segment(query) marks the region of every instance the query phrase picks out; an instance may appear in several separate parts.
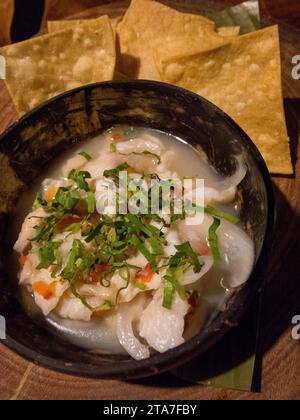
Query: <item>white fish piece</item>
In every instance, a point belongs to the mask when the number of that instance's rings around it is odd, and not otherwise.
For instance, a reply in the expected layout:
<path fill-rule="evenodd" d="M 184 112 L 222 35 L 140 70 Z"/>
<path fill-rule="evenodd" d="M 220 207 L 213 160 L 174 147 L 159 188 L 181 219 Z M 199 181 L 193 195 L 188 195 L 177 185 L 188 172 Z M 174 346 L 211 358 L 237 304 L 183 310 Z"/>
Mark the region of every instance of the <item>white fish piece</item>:
<path fill-rule="evenodd" d="M 146 303 L 145 299 L 140 299 L 130 304 L 124 304 L 120 305 L 118 309 L 117 322 L 117 335 L 120 343 L 130 356 L 137 360 L 141 360 L 146 359 L 150 357 L 150 352 L 147 346 L 142 344 L 135 334 L 133 330 L 133 323 L 139 319 L 141 313 L 145 307 Z"/>
<path fill-rule="evenodd" d="M 217 182 L 218 183 L 214 182 L 207 186 L 204 179 L 204 189 L 199 188 L 191 189 L 193 190 L 186 189 L 185 194 L 185 198 L 191 201 L 200 206 L 205 205 L 209 205 L 228 204 L 233 202 L 236 198 L 237 190 L 238 185 L 242 182 L 245 177 L 247 173 L 247 168 L 242 157 L 238 155 L 237 160 L 237 169 L 235 173 L 231 176 Z"/>
<path fill-rule="evenodd" d="M 155 290 L 159 288 L 162 282 L 162 279 L 164 275 L 163 271 L 159 273 L 161 274 L 154 273 L 152 278 L 151 281 L 146 284 L 145 283 L 146 289 L 147 290 Z M 134 265 L 138 267 L 144 268 L 148 265 L 148 261 L 141 253 L 137 253 L 137 254 L 138 255 L 131 257 L 127 260 L 128 264 Z M 138 289 L 140 293 L 140 291 L 138 288 L 137 291 Z"/>
<path fill-rule="evenodd" d="M 19 283 L 25 285 L 32 285 L 33 280 L 36 278 L 39 272 L 36 268 L 39 264 L 39 258 L 36 252 L 30 252 L 27 257 L 27 259 L 24 265 L 20 271 L 18 276 L 19 278 Z"/>
<path fill-rule="evenodd" d="M 132 283 L 130 283 L 127 288 L 121 291 L 119 295 L 118 301 L 121 303 L 127 303 L 132 301 L 137 295 L 141 294 L 142 291 Z M 117 273 L 112 277 L 111 284 L 111 289 L 114 290 L 114 298 L 116 295 L 120 289 L 126 286 L 125 280 L 121 277 L 119 273 Z M 161 276 L 155 273 L 150 283 L 145 284 L 147 290 L 153 290 L 157 289 L 160 285 L 162 280 L 161 281 Z"/>
<path fill-rule="evenodd" d="M 46 197 L 49 192 L 54 188 L 59 189 L 57 188 L 64 187 L 68 187 L 72 185 L 73 183 L 72 181 L 65 179 L 57 179 L 47 178 L 43 181 L 42 186 L 42 193 L 43 197 Z"/>
<path fill-rule="evenodd" d="M 233 187 L 228 189 L 221 192 L 214 188 L 205 188 L 204 195 L 204 203 L 205 205 L 212 204 L 210 205 L 225 204 L 229 204 L 233 202 L 235 200 L 237 192 L 237 187 Z"/>
<path fill-rule="evenodd" d="M 46 216 L 46 214 L 43 208 L 38 208 L 38 209 L 30 213 L 26 218 L 23 224 L 17 241 L 14 246 L 14 250 L 20 254 L 24 254 L 31 246 L 31 239 L 36 236 L 36 231 L 34 228 L 37 226 L 42 226 L 43 222 L 42 218 Z"/>
<path fill-rule="evenodd" d="M 130 257 L 127 261 L 128 264 L 143 268 L 144 267 L 147 265 L 148 261 L 139 251 L 136 255 Z"/>
<path fill-rule="evenodd" d="M 243 181 L 246 176 L 248 170 L 246 165 L 242 156 L 237 156 L 236 159 L 237 167 L 236 171 L 232 176 L 225 178 L 217 183 L 215 187 L 218 191 L 223 193 L 236 187 Z"/>
<path fill-rule="evenodd" d="M 112 301 L 110 302 L 115 303 L 118 291 L 126 286 L 125 280 L 117 273 L 112 276 L 110 287 L 105 287 L 98 283 L 90 285 L 86 284 L 82 286 L 78 289 L 80 293 L 84 296 L 96 296 L 102 299 L 102 302 L 99 303 L 99 306 L 107 300 Z M 130 283 L 127 288 L 121 291 L 118 297 L 118 303 L 128 303 L 132 301 L 135 297 L 143 292 L 140 288 L 136 287 L 133 283 Z M 159 288 L 161 284 L 162 280 L 162 276 L 155 273 L 149 283 L 145 284 L 146 290 L 155 290 Z"/>
<path fill-rule="evenodd" d="M 234 201 L 236 197 L 237 192 L 237 188 L 245 178 L 248 170 L 242 157 L 243 156 L 238 156 L 236 160 L 237 160 L 237 167 L 236 171 L 233 175 L 222 180 L 217 183 L 214 188 L 205 188 L 205 204 L 228 204 Z"/>
<path fill-rule="evenodd" d="M 62 174 L 64 177 L 68 177 L 68 176 L 73 169 L 78 170 L 82 169 L 85 165 L 87 162 L 86 158 L 78 154 L 73 157 L 67 160 L 67 161 L 63 167 L 62 170 Z"/>
<path fill-rule="evenodd" d="M 134 152 L 139 152 L 147 151 L 159 155 L 166 149 L 163 144 L 160 140 L 155 137 L 151 135 L 145 135 L 141 138 L 137 138 L 122 142 L 117 143 L 117 151 L 120 153 L 124 153 L 128 154 Z"/>
<path fill-rule="evenodd" d="M 163 291 L 161 288 L 155 293 L 151 302 L 142 314 L 139 329 L 140 336 L 145 339 L 150 346 L 158 352 L 163 353 L 184 343 L 183 333 L 184 333 L 185 322 L 184 318 L 188 312 L 190 307 L 188 303 L 180 298 L 177 293 L 174 295 L 172 307 L 170 310 L 163 307 Z"/>
<path fill-rule="evenodd" d="M 120 344 L 116 332 L 116 315 L 106 315 L 105 317 L 92 319 L 88 322 L 68 319 L 63 319 L 56 314 L 52 313 L 47 319 L 48 323 L 55 328 L 62 338 L 71 342 L 72 344 L 92 352 L 102 354 L 118 354 L 127 355 L 127 353 Z"/>
<path fill-rule="evenodd" d="M 253 267 L 255 258 L 255 251 L 253 242 L 244 230 L 240 227 L 224 220 L 223 219 L 217 233 L 220 252 L 222 257 L 222 261 L 218 266 L 225 272 L 225 282 L 228 288 L 236 288 L 244 284 L 248 279 Z M 209 229 L 213 222 L 213 218 L 208 215 L 204 215 L 203 222 L 194 226 L 189 226 L 183 221 L 177 222 L 178 231 L 181 241 L 189 241 L 195 252 L 200 255 L 208 245 L 209 241 L 208 235 Z"/>
<path fill-rule="evenodd" d="M 170 257 L 176 254 L 177 250 L 176 250 L 175 246 L 180 244 L 181 242 L 177 229 L 172 228 L 170 229 L 169 229 L 165 236 L 166 239 L 168 243 L 168 245 L 164 247 L 165 256 Z"/>
<path fill-rule="evenodd" d="M 189 268 L 184 274 L 183 279 L 181 283 L 184 286 L 188 286 L 192 284 L 197 282 L 207 274 L 213 266 L 214 260 L 213 262 L 213 257 L 209 256 L 202 256 L 198 258 L 201 265 L 202 264 L 203 266 L 200 272 L 201 273 L 195 273 L 193 267 Z"/>
<path fill-rule="evenodd" d="M 201 187 L 190 190 L 186 187 L 184 198 L 190 202 L 195 204 L 201 207 L 208 205 L 230 204 L 234 201 L 237 193 L 237 187 L 231 187 L 227 189 L 219 191 L 217 188 L 205 186 L 205 180 L 203 187 Z"/>
<path fill-rule="evenodd" d="M 176 225 L 181 243 L 188 241 L 197 255 L 202 255 L 206 254 L 208 246 L 208 232 L 213 220 L 209 215 L 198 214 L 193 225 L 189 225 L 188 218 L 185 220 L 176 222 Z"/>
<path fill-rule="evenodd" d="M 32 265 L 31 261 L 27 259 L 19 274 L 19 284 L 23 284 L 24 285 L 28 284 L 31 285 L 32 283 L 32 276 L 36 274 L 36 271 Z"/>
<path fill-rule="evenodd" d="M 55 313 L 64 319 L 66 319 L 89 322 L 92 315 L 92 311 L 83 304 L 80 299 L 73 297 L 64 297 L 60 302 L 55 311 Z"/>
<path fill-rule="evenodd" d="M 32 277 L 32 286 L 38 282 L 42 282 L 48 285 L 55 285 L 54 289 L 55 291 L 54 295 L 49 299 L 34 291 L 34 298 L 37 305 L 41 310 L 46 317 L 58 304 L 60 299 L 64 293 L 69 288 L 69 284 L 62 280 L 52 279 L 51 274 L 48 270 L 40 269 L 36 275 Z"/>
<path fill-rule="evenodd" d="M 219 243 L 221 254 L 223 257 L 222 267 L 229 272 L 229 276 L 225 279 L 224 283 L 230 288 L 237 288 L 243 285 L 248 279 L 252 271 L 255 259 L 255 250 L 253 241 L 249 237 L 243 229 L 226 221 L 222 221 L 219 233 Z"/>
<path fill-rule="evenodd" d="M 165 149 L 165 148 L 160 140 L 150 135 L 144 135 L 143 138 L 137 138 L 122 142 L 117 143 L 117 151 L 120 155 L 122 161 L 127 163 L 139 173 L 156 172 L 159 166 L 156 157 L 137 155 L 133 153 L 142 153 L 146 151 L 158 155 L 161 159 Z"/>
<path fill-rule="evenodd" d="M 123 162 L 122 161 L 122 160 L 120 156 L 119 156 L 115 153 L 106 152 L 105 150 L 101 149 L 101 153 L 99 157 L 92 160 L 88 162 L 86 160 L 86 163 L 82 169 L 85 171 L 89 172 L 91 175 L 92 179 L 98 179 L 103 178 L 103 174 L 106 170 L 115 168 L 116 167 Z"/>

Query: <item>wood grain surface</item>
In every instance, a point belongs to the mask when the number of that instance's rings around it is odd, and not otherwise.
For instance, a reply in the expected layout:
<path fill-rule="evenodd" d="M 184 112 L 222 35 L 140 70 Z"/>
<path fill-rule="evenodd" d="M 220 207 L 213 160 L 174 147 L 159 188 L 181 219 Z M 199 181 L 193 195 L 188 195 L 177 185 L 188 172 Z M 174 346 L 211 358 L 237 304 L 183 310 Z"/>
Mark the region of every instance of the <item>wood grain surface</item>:
<path fill-rule="evenodd" d="M 205 399 L 225 400 L 230 399 L 287 399 L 300 400 L 300 342 L 292 339 L 292 317 L 300 313 L 300 283 L 299 272 L 300 250 L 300 164 L 297 158 L 300 150 L 299 139 L 300 109 L 300 81 L 293 80 L 291 76 L 292 67 L 291 60 L 293 56 L 300 53 L 300 34 L 288 26 L 281 25 L 281 39 L 285 104 L 296 176 L 287 178 L 279 177 L 273 178 L 278 210 L 277 226 L 272 259 L 270 265 L 267 284 L 262 294 L 262 312 L 258 344 L 258 358 L 262 363 L 260 393 L 249 393 L 211 388 L 198 385 L 192 385 L 175 378 L 170 373 L 151 378 L 129 382 L 91 380 L 77 378 L 49 371 L 28 362 L 6 349 L 5 345 L 0 345 L 0 399 L 84 399 L 135 400 L 148 399 L 152 400 Z M 3 83 L 0 83 L 0 133 L 17 119 L 14 109 Z M 211 1 L 193 1 L 174 0 L 170 2 L 182 9 L 196 12 L 211 11 L 219 8 Z M 93 17 L 105 13 L 118 14 L 124 10 L 124 6 L 127 2 L 113 2 L 108 5 L 101 6 L 84 12 L 83 17 Z"/>

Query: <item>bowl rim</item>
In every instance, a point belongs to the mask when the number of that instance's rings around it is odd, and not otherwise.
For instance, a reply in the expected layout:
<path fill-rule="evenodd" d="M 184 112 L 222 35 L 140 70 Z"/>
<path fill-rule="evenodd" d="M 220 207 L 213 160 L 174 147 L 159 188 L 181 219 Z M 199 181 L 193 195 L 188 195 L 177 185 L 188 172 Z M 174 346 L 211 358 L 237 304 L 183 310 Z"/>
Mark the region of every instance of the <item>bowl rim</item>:
<path fill-rule="evenodd" d="M 272 248 L 276 214 L 274 191 L 271 177 L 266 164 L 257 147 L 241 127 L 221 109 L 203 97 L 185 89 L 172 85 L 160 82 L 148 80 L 133 80 L 131 81 L 111 81 L 88 84 L 63 93 L 43 103 L 33 110 L 23 116 L 4 131 L 0 136 L 0 143 L 20 125 L 44 109 L 63 98 L 70 97 L 81 91 L 87 91 L 97 88 L 114 88 L 127 86 L 139 89 L 154 90 L 171 94 L 181 93 L 195 100 L 204 103 L 211 108 L 233 129 L 238 133 L 238 142 L 243 142 L 252 156 L 263 179 L 266 192 L 268 205 L 267 214 L 267 223 L 262 248 L 256 263 L 247 281 L 237 293 L 235 300 L 224 313 L 220 313 L 207 329 L 201 330 L 198 334 L 179 346 L 164 353 L 155 353 L 150 358 L 140 361 L 130 360 L 122 361 L 121 365 L 117 363 L 98 365 L 79 362 L 67 363 L 61 360 L 46 356 L 25 346 L 7 334 L 7 339 L 0 342 L 19 355 L 36 364 L 52 370 L 75 376 L 100 379 L 134 379 L 151 376 L 171 370 L 176 367 L 190 361 L 194 358 L 203 354 L 223 338 L 231 329 L 237 325 L 248 309 L 256 294 L 263 288 L 265 281 L 263 277 L 268 264 Z"/>

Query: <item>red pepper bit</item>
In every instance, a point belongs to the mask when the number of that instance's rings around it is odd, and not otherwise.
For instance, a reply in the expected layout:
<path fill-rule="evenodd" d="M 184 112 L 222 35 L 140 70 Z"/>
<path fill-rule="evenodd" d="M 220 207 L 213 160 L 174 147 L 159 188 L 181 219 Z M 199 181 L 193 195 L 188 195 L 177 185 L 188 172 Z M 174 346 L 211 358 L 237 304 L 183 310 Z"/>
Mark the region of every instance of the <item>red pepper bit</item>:
<path fill-rule="evenodd" d="M 42 281 L 38 281 L 34 283 L 32 287 L 33 291 L 41 296 L 46 300 L 49 300 L 56 296 L 56 292 L 57 284 L 60 282 L 54 282 L 50 284 L 45 283 L 47 282 Z"/>
<path fill-rule="evenodd" d="M 152 266 L 149 262 L 138 274 L 138 280 L 143 283 L 150 283 L 154 275 L 154 273 L 152 269 Z"/>
<path fill-rule="evenodd" d="M 21 267 L 22 265 L 22 268 L 25 264 L 27 260 L 27 256 L 23 255 L 22 254 L 19 258 L 19 263 Z"/>
<path fill-rule="evenodd" d="M 111 140 L 115 142 L 119 142 L 122 138 L 120 134 L 118 133 L 114 133 L 113 135 L 112 133 Z"/>
<path fill-rule="evenodd" d="M 188 300 L 188 304 L 193 308 L 196 308 L 197 304 L 197 297 L 196 293 L 192 293 Z"/>
<path fill-rule="evenodd" d="M 108 265 L 108 262 L 107 262 L 100 264 L 96 265 L 95 269 L 92 275 L 87 278 L 86 283 L 89 284 L 97 283 L 100 279 L 101 274 L 104 272 Z"/>
<path fill-rule="evenodd" d="M 211 256 L 212 254 L 211 249 L 209 245 L 205 245 L 207 246 L 204 246 L 201 250 L 198 255 L 201 257 L 202 256 Z"/>

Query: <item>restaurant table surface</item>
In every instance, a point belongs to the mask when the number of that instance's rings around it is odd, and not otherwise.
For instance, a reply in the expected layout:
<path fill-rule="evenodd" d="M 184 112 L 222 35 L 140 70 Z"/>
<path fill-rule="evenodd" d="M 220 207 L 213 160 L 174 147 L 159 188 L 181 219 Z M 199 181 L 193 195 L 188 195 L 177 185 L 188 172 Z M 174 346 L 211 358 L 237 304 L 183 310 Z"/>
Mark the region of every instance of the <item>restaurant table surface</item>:
<path fill-rule="evenodd" d="M 111 380 L 94 380 L 74 377 L 47 370 L 27 361 L 0 344 L 0 398 L 5 400 L 28 399 L 59 399 L 158 400 L 191 400 L 214 399 L 218 400 L 257 399 L 300 399 L 300 362 L 299 341 L 292 339 L 292 318 L 300 313 L 300 283 L 299 272 L 300 250 L 300 184 L 299 180 L 300 168 L 299 163 L 296 159 L 299 149 L 299 132 L 300 110 L 299 100 L 300 80 L 297 85 L 289 79 L 288 69 L 284 69 L 286 105 L 293 157 L 295 164 L 295 177 L 273 177 L 278 210 L 277 224 L 272 262 L 269 269 L 268 282 L 262 294 L 262 310 L 258 343 L 258 358 L 262 360 L 261 383 L 261 392 L 252 393 L 195 385 L 180 380 L 168 373 L 150 378 L 126 382 Z M 300 27 L 300 19 L 299 0 L 262 0 L 262 8 L 275 16 Z M 16 120 L 15 112 L 4 86 L 0 83 L 0 133 Z M 291 48 L 291 56 L 298 51 L 293 40 L 298 37 L 292 30 L 286 30 L 288 34 L 283 48 Z M 101 2 L 97 3 L 110 3 L 102 6 L 104 14 L 122 6 L 119 2 Z M 72 2 L 62 1 L 68 10 L 68 14 L 72 15 Z M 86 17 L 93 17 L 93 9 L 89 9 Z M 226 5 L 239 2 L 237 1 L 223 0 Z"/>

